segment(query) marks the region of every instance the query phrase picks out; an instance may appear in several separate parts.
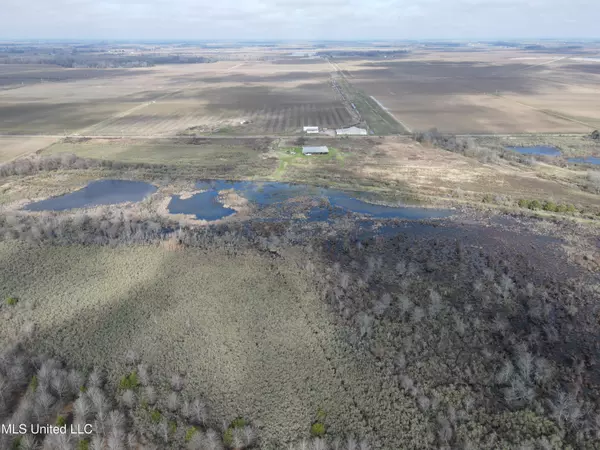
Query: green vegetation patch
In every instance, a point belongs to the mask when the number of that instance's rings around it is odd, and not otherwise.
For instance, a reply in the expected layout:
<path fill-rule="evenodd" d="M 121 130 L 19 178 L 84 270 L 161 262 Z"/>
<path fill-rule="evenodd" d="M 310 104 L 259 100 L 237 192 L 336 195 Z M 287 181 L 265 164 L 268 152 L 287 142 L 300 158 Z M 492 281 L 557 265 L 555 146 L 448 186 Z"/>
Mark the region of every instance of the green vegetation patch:
<path fill-rule="evenodd" d="M 124 376 L 120 379 L 119 386 L 120 389 L 123 390 L 135 389 L 139 387 L 140 384 L 136 371 L 132 371 L 129 375 Z"/>
<path fill-rule="evenodd" d="M 9 306 L 15 306 L 18 302 L 19 300 L 15 297 L 8 297 L 7 299 L 6 297 L 5 303 Z"/>
<path fill-rule="evenodd" d="M 538 200 L 520 199 L 518 202 L 518 206 L 521 208 L 527 209 L 535 211 L 542 210 L 550 212 L 563 213 L 568 213 L 572 214 L 580 211 L 572 204 L 557 204 L 550 200 L 542 202 Z"/>
<path fill-rule="evenodd" d="M 192 426 L 186 430 L 185 440 L 186 442 L 190 442 L 195 434 L 199 431 L 198 430 L 196 427 Z"/>
<path fill-rule="evenodd" d="M 248 425 L 249 425 L 249 422 L 243 418 L 239 417 L 232 421 L 228 428 L 224 431 L 223 436 L 223 442 L 230 447 L 233 443 L 234 431 L 237 429 L 242 429 Z"/>
<path fill-rule="evenodd" d="M 316 416 L 316 419 L 311 426 L 310 432 L 313 437 L 323 437 L 326 432 L 326 428 L 325 421 L 327 414 L 322 408 L 318 408 Z"/>
<path fill-rule="evenodd" d="M 329 153 L 322 155 L 306 155 L 302 153 L 302 147 L 297 146 L 295 147 L 285 147 L 280 150 L 279 155 L 279 164 L 273 176 L 276 179 L 281 179 L 288 168 L 293 165 L 317 165 L 324 163 L 339 162 L 343 167 L 345 156 L 338 148 L 328 146 Z"/>
<path fill-rule="evenodd" d="M 150 417 L 152 422 L 156 424 L 157 424 L 161 421 L 162 417 L 162 414 L 157 409 L 153 409 L 150 413 Z"/>

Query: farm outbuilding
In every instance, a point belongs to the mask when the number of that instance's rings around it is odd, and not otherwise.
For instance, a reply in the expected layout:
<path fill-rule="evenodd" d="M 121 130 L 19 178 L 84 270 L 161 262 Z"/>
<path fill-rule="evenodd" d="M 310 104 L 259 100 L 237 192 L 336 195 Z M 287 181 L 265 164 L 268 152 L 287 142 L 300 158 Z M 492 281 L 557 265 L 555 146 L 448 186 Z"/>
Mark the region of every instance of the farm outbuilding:
<path fill-rule="evenodd" d="M 302 148 L 302 152 L 304 155 L 323 154 L 328 154 L 329 152 L 328 147 L 326 146 L 306 146 Z"/>
<path fill-rule="evenodd" d="M 367 130 L 362 128 L 354 127 L 353 125 L 353 127 L 338 129 L 336 130 L 336 134 L 339 135 L 367 135 Z"/>
<path fill-rule="evenodd" d="M 308 134 L 315 134 L 319 133 L 319 127 L 317 126 L 304 126 L 303 129 L 304 132 Z"/>

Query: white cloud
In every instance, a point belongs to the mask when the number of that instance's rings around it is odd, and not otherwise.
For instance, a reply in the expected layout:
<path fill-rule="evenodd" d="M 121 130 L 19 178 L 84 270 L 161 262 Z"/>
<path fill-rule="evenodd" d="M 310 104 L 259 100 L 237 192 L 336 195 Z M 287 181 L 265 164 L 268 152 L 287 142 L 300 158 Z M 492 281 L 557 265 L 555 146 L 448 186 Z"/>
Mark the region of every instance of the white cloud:
<path fill-rule="evenodd" d="M 53 0 L 29 0 L 25 8 L 22 0 L 3 0 L 0 15 L 0 37 L 43 38 L 115 38 L 232 39 L 250 38 L 255 39 L 308 39 L 429 38 L 572 37 L 598 37 L 596 18 L 600 15 L 600 3 L 596 0 L 321 0 L 265 0 L 247 1 L 225 0 Z"/>

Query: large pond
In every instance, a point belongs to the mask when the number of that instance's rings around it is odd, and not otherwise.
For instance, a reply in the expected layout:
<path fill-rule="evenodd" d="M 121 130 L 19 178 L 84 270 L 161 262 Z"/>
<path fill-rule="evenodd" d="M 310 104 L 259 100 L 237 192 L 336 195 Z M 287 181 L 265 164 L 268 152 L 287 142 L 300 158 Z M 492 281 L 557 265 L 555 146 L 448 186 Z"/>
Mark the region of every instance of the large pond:
<path fill-rule="evenodd" d="M 378 205 L 359 199 L 358 194 L 333 189 L 302 185 L 273 182 L 228 181 L 220 180 L 197 182 L 196 189 L 204 191 L 184 200 L 177 196 L 173 197 L 168 207 L 169 213 L 179 213 L 193 215 L 199 219 L 214 220 L 228 216 L 234 213 L 232 209 L 226 208 L 219 202 L 218 191 L 232 189 L 258 207 L 266 207 L 282 204 L 287 201 L 298 198 L 310 198 L 316 200 L 324 199 L 326 202 L 315 202 L 305 215 L 309 221 L 320 221 L 327 220 L 336 215 L 343 215 L 349 212 L 363 214 L 379 219 L 397 218 L 404 219 L 444 218 L 452 214 L 452 210 L 411 207 L 394 207 Z"/>
<path fill-rule="evenodd" d="M 151 184 L 139 181 L 115 180 L 100 180 L 89 183 L 86 187 L 74 192 L 60 196 L 51 198 L 27 205 L 25 209 L 31 211 L 41 211 L 48 210 L 59 211 L 77 208 L 84 208 L 105 205 L 109 205 L 127 202 L 137 202 L 142 200 L 149 195 L 156 192 L 157 188 Z"/>
<path fill-rule="evenodd" d="M 555 156 L 560 156 L 561 154 L 560 150 L 554 147 L 550 146 L 530 146 L 526 147 L 506 147 L 506 149 L 517 152 L 523 154 L 532 155 Z"/>

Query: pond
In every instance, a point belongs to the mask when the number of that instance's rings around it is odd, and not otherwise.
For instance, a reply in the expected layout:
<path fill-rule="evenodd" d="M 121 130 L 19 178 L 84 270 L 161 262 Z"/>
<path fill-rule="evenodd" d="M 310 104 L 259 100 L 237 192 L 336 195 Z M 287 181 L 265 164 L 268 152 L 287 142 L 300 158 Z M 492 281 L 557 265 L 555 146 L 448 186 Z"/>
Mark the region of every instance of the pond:
<path fill-rule="evenodd" d="M 585 164 L 600 165 L 600 157 L 593 157 L 589 156 L 591 157 L 577 158 L 570 158 L 569 157 L 568 162 L 581 164 Z"/>
<path fill-rule="evenodd" d="M 549 146 L 529 146 L 525 147 L 506 147 L 506 149 L 517 152 L 523 154 L 532 155 L 555 156 L 560 156 L 561 154 L 560 150 L 555 147 Z"/>
<path fill-rule="evenodd" d="M 109 205 L 127 202 L 139 202 L 149 195 L 154 193 L 157 189 L 154 185 L 139 181 L 117 180 L 98 180 L 90 183 L 85 187 L 77 191 L 67 194 L 47 199 L 27 205 L 24 209 L 31 211 L 61 211 L 76 208 L 84 208 L 105 205 Z"/>
<path fill-rule="evenodd" d="M 373 204 L 357 198 L 360 194 L 333 189 L 304 185 L 275 182 L 264 182 L 209 180 L 196 183 L 196 189 L 205 191 L 184 200 L 174 195 L 168 207 L 169 213 L 193 214 L 196 218 L 210 221 L 229 216 L 236 211 L 225 207 L 219 202 L 218 192 L 222 190 L 233 189 L 240 195 L 259 208 L 282 204 L 286 201 L 302 197 L 307 198 L 328 200 L 316 206 L 311 207 L 307 215 L 307 221 L 325 221 L 336 215 L 342 216 L 348 213 L 355 213 L 364 214 L 376 219 L 412 219 L 443 218 L 451 215 L 453 211 L 444 209 L 432 209 L 406 206 L 392 207 Z"/>

